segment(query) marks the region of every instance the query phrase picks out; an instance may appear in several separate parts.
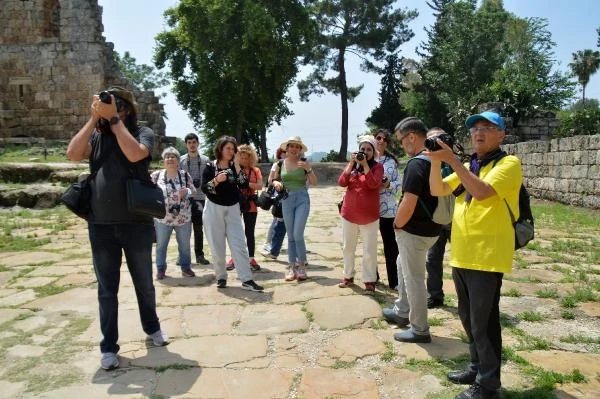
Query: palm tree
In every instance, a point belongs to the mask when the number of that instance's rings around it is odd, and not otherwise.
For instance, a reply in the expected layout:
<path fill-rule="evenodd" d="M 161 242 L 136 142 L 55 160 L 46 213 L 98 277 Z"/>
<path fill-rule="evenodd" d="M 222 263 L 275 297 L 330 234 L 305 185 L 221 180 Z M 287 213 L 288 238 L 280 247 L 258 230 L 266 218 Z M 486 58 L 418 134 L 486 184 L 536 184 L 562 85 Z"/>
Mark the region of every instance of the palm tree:
<path fill-rule="evenodd" d="M 589 49 L 584 50 L 580 50 L 572 54 L 574 60 L 569 65 L 574 75 L 578 76 L 578 80 L 582 87 L 582 102 L 585 106 L 585 89 L 589 81 L 591 75 L 593 75 L 600 67 L 600 51 L 596 51 Z"/>

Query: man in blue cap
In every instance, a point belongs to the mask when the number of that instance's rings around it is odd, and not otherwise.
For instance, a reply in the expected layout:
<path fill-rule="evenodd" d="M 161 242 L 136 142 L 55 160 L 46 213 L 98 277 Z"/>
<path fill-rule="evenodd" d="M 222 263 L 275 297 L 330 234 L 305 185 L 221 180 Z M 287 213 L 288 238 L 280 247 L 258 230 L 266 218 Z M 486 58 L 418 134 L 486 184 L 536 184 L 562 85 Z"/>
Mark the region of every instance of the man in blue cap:
<path fill-rule="evenodd" d="M 454 193 L 456 199 L 451 231 L 452 243 L 450 264 L 458 298 L 458 312 L 469 341 L 470 362 L 467 369 L 448 373 L 448 380 L 458 384 L 471 384 L 470 388 L 460 393 L 456 399 L 498 399 L 500 385 L 501 350 L 502 346 L 499 307 L 500 292 L 503 275 L 511 272 L 514 249 L 514 232 L 507 204 L 517 219 L 519 210 L 518 199 L 522 178 L 521 163 L 517 157 L 508 155 L 499 148 L 505 136 L 505 126 L 503 118 L 495 112 L 486 111 L 466 118 L 466 126 L 470 132 L 474 150 L 469 163 L 461 164 L 447 145 L 438 140 L 441 150 L 424 153 L 431 158 L 430 189 L 433 195 L 442 196 Z M 442 161 L 450 165 L 455 172 L 442 180 L 440 169 Z"/>

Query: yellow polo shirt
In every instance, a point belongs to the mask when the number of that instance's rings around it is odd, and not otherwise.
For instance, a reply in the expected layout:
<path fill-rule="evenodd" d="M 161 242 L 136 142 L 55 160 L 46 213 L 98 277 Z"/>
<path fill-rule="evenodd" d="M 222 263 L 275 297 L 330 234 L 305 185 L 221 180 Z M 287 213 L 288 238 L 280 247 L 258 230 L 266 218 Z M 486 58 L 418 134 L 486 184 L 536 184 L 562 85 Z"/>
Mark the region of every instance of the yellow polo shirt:
<path fill-rule="evenodd" d="M 508 210 L 504 201 L 505 197 L 516 219 L 520 216 L 518 202 L 519 192 L 522 182 L 521 160 L 514 156 L 507 156 L 499 160 L 494 167 L 492 162 L 481 168 L 479 177 L 493 187 L 497 194 L 482 201 L 472 198 L 470 202 L 466 202 L 466 191 L 459 195 L 456 199 L 452 223 L 450 264 L 454 267 L 492 272 L 511 273 L 514 250 L 514 230 Z M 443 180 L 454 190 L 459 186 L 460 180 L 454 172 Z"/>

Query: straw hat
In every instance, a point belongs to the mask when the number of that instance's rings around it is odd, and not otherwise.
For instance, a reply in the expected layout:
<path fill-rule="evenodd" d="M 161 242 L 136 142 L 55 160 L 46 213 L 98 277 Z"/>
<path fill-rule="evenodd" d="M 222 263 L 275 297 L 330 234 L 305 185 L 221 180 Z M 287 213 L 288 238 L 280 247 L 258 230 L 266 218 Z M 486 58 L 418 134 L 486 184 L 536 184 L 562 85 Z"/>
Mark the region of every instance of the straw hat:
<path fill-rule="evenodd" d="M 290 144 L 296 144 L 302 146 L 302 148 L 301 152 L 307 152 L 308 149 L 306 145 L 304 144 L 299 136 L 292 136 L 285 141 L 280 145 L 281 150 L 287 151 L 287 146 Z"/>

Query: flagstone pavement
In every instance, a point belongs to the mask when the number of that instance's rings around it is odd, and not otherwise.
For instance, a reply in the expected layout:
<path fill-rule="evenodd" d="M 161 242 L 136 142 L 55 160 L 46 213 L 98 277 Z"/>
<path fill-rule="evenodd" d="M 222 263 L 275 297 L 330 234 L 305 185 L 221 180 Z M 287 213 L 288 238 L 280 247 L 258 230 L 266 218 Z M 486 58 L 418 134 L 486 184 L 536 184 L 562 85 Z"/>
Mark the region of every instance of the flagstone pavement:
<path fill-rule="evenodd" d="M 234 272 L 229 272 L 229 288 L 217 291 L 211 266 L 194 265 L 196 278 L 181 277 L 176 261 L 176 242 L 172 238 L 168 258 L 168 278 L 155 282 L 159 317 L 172 342 L 167 347 L 151 348 L 140 326 L 135 295 L 126 266 L 122 264 L 119 320 L 120 368 L 108 372 L 99 368 L 99 329 L 96 290 L 85 223 L 73 217 L 64 230 L 40 229 L 22 233 L 51 238 L 51 243 L 27 252 L 12 252 L 1 254 L 0 289 L 0 398 L 247 398 L 452 398 L 465 387 L 450 385 L 443 376 L 452 366 L 462 367 L 468 351 L 456 312 L 456 301 L 449 266 L 445 269 L 447 306 L 429 311 L 433 342 L 429 344 L 410 344 L 395 342 L 392 335 L 397 329 L 381 319 L 381 307 L 390 305 L 396 296 L 381 283 L 375 295 L 364 294 L 359 268 L 355 286 L 347 290 L 336 286 L 342 274 L 341 231 L 336 203 L 343 191 L 335 185 L 311 188 L 311 211 L 306 232 L 309 262 L 307 282 L 284 282 L 286 253 L 277 260 L 265 259 L 259 254 L 272 215 L 260 209 L 257 227 L 257 259 L 263 268 L 253 274 L 256 281 L 265 286 L 264 294 L 242 290 Z M 541 287 L 553 286 L 561 293 L 573 286 L 563 282 L 549 261 L 526 251 L 521 254 L 532 267 L 515 271 L 516 280 L 506 279 L 502 290 L 518 289 L 522 296 L 501 296 L 501 310 L 505 317 L 516 322 L 521 330 L 551 342 L 550 350 L 518 350 L 519 337 L 507 331 L 503 332 L 504 344 L 512 347 L 532 365 L 568 375 L 576 367 L 586 376 L 587 383 L 559 385 L 554 393 L 560 398 L 600 398 L 600 353 L 582 344 L 568 344 L 559 339 L 572 332 L 600 337 L 600 309 L 597 302 L 582 304 L 576 320 L 562 320 L 557 300 L 537 298 L 534 292 Z M 501 371 L 504 389 L 520 391 L 532 386 L 530 378 L 515 364 L 507 360 Z M 548 315 L 548 320 L 537 324 L 521 320 L 516 316 L 527 309 Z M 379 271 L 386 283 L 383 255 L 379 250 Z M 360 265 L 361 244 L 356 264 Z"/>

